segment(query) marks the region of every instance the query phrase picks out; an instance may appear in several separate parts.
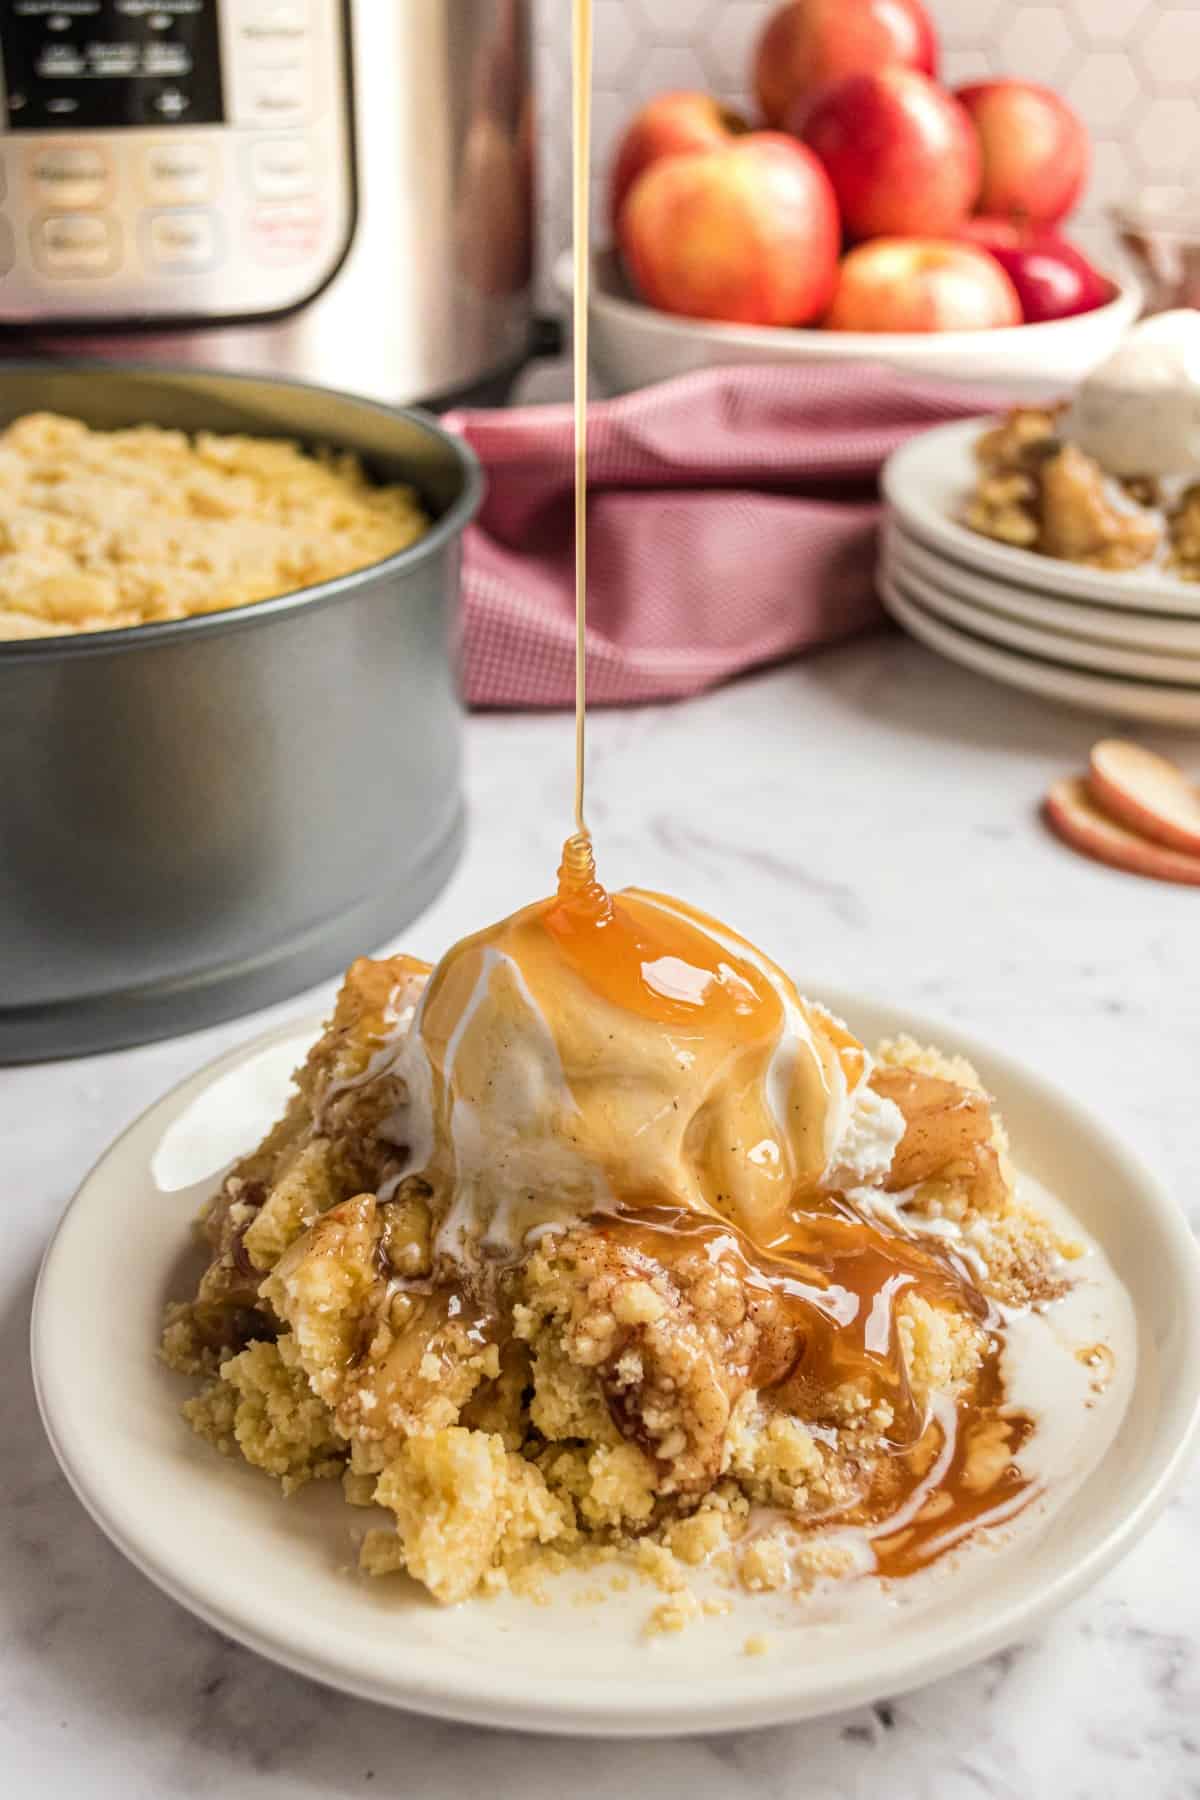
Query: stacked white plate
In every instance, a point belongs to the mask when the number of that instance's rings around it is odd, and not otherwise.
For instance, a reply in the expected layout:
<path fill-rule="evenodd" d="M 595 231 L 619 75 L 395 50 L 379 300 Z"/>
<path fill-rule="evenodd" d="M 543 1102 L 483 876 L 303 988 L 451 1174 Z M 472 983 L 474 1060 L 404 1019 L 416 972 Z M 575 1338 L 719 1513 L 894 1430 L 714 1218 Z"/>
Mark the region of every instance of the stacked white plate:
<path fill-rule="evenodd" d="M 1069 705 L 1117 716 L 1200 730 L 1200 584 L 1183 581 L 1154 565 L 1128 572 L 1111 572 L 1047 558 L 976 534 L 959 522 L 975 476 L 973 443 L 994 420 L 980 418 L 932 429 L 909 442 L 889 459 L 882 477 L 886 511 L 879 570 L 879 592 L 888 612 L 908 631 L 938 653 L 996 679 Z"/>

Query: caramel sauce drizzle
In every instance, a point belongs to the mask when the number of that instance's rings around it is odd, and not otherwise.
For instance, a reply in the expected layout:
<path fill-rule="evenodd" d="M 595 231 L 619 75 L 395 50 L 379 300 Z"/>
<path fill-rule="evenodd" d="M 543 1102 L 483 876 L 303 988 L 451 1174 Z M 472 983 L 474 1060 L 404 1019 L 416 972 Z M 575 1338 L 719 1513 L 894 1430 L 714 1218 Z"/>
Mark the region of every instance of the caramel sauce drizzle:
<path fill-rule="evenodd" d="M 1007 1407 L 1000 1361 L 1001 1339 L 993 1335 L 987 1359 L 971 1395 L 958 1404 L 947 1466 L 912 1519 L 898 1530 L 887 1531 L 886 1521 L 920 1484 L 922 1463 L 944 1447 L 942 1427 L 932 1421 L 914 1455 L 900 1457 L 899 1501 L 877 1495 L 858 1511 L 858 1521 L 878 1527 L 871 1538 L 879 1575 L 893 1580 L 914 1574 L 958 1548 L 977 1530 L 1010 1522 L 1042 1493 L 1042 1487 L 1023 1473 L 1015 1460 L 1034 1432 L 1034 1420 Z"/>
<path fill-rule="evenodd" d="M 797 1208 L 786 1229 L 767 1243 L 755 1243 L 733 1223 L 671 1208 L 623 1209 L 613 1217 L 594 1220 L 604 1235 L 667 1269 L 682 1255 L 700 1248 L 710 1261 L 732 1261 L 749 1296 L 768 1297 L 777 1325 L 764 1333 L 758 1356 L 744 1372 L 747 1383 L 789 1411 L 817 1426 L 833 1423 L 822 1409 L 822 1399 L 844 1383 L 866 1379 L 873 1394 L 890 1402 L 894 1420 L 884 1436 L 889 1453 L 914 1450 L 926 1433 L 928 1419 L 912 1394 L 894 1318 L 895 1305 L 905 1291 L 918 1290 L 928 1299 L 958 1306 L 984 1325 L 993 1311 L 958 1260 L 881 1232 L 841 1202 L 830 1197 L 823 1210 Z"/>
<path fill-rule="evenodd" d="M 798 1211 L 788 1232 L 766 1246 L 753 1244 L 734 1228 L 692 1215 L 645 1211 L 599 1222 L 604 1233 L 666 1267 L 684 1250 L 701 1242 L 710 1254 L 740 1261 L 745 1291 L 769 1296 L 785 1328 L 766 1337 L 765 1349 L 746 1377 L 772 1403 L 819 1430 L 833 1423 L 822 1412 L 822 1397 L 849 1381 L 890 1402 L 893 1421 L 883 1434 L 886 1455 L 857 1502 L 836 1515 L 836 1524 L 870 1529 L 877 1573 L 891 1579 L 914 1573 L 956 1548 L 975 1529 L 1014 1518 L 1039 1492 L 1013 1460 L 1033 1432 L 1032 1420 L 1006 1408 L 996 1314 L 957 1257 L 879 1231 L 832 1197 L 826 1211 Z M 929 1416 L 913 1395 L 894 1319 L 895 1304 L 907 1290 L 960 1308 L 989 1332 L 983 1365 L 969 1393 L 958 1404 L 950 1441 L 940 1418 Z M 918 1491 L 938 1457 L 947 1452 L 945 1469 L 912 1519 L 893 1533 L 885 1528 Z"/>
<path fill-rule="evenodd" d="M 633 891 L 610 896 L 597 880 L 588 841 L 588 863 L 577 872 L 567 859 L 578 838 L 566 845 L 557 899 L 544 914 L 544 925 L 566 963 L 598 997 L 629 1014 L 662 1026 L 697 1026 L 702 1012 L 704 1029 L 743 1043 L 776 1035 L 782 1023 L 780 1002 L 757 970 L 708 936 L 699 925 L 670 916 Z"/>

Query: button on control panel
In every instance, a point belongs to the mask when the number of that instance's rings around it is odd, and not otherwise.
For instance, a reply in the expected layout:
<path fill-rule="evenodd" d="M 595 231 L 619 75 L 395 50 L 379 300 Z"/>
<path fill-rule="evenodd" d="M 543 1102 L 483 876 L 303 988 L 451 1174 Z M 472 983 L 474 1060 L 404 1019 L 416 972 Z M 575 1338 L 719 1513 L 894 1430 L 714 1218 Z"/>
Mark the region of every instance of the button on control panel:
<path fill-rule="evenodd" d="M 307 9 L 302 0 L 249 0 L 242 29 L 244 35 L 249 41 L 270 45 L 290 45 L 302 44 L 307 32 Z"/>
<path fill-rule="evenodd" d="M 311 110 L 306 69 L 292 67 L 266 68 L 256 72 L 251 89 L 250 116 L 254 123 L 266 126 L 290 126 L 303 122 Z"/>
<path fill-rule="evenodd" d="M 50 144 L 33 151 L 28 158 L 27 167 L 36 205 L 42 208 L 71 210 L 101 206 L 110 196 L 112 169 L 111 160 L 103 150 L 93 145 Z"/>
<path fill-rule="evenodd" d="M 349 48 L 344 0 L 62 0 L 0 0 L 0 325 L 40 319 L 83 325 L 133 318 L 225 319 L 269 316 L 303 303 L 329 279 L 345 251 L 353 225 L 353 150 L 349 111 Z"/>
<path fill-rule="evenodd" d="M 35 224 L 33 239 L 34 260 L 46 274 L 57 277 L 83 278 L 110 274 L 116 267 L 119 259 L 118 227 L 113 219 L 91 214 L 62 213 L 44 217 Z"/>
<path fill-rule="evenodd" d="M 310 9 L 302 0 L 242 0 L 230 10 L 229 23 L 234 46 L 230 103 L 233 116 L 241 122 L 264 128 L 285 128 L 297 126 L 312 118 L 316 109 L 314 39 Z"/>
<path fill-rule="evenodd" d="M 176 139 L 149 146 L 142 153 L 141 161 L 143 185 L 146 198 L 153 206 L 190 206 L 210 200 L 215 192 L 215 158 L 212 150 L 202 142 Z"/>
<path fill-rule="evenodd" d="M 278 202 L 256 208 L 253 217 L 252 251 L 260 261 L 278 266 L 288 266 L 309 257 L 322 232 L 322 218 L 319 209 L 309 199 L 291 202 Z"/>
<path fill-rule="evenodd" d="M 145 222 L 144 238 L 147 257 L 152 268 L 170 273 L 187 273 L 211 268 L 218 259 L 218 222 L 212 213 L 201 209 L 178 209 L 149 214 Z"/>
<path fill-rule="evenodd" d="M 314 192 L 316 185 L 311 143 L 304 137 L 273 138 L 268 137 L 253 141 L 250 146 L 250 183 L 254 195 L 264 201 L 290 200 Z"/>

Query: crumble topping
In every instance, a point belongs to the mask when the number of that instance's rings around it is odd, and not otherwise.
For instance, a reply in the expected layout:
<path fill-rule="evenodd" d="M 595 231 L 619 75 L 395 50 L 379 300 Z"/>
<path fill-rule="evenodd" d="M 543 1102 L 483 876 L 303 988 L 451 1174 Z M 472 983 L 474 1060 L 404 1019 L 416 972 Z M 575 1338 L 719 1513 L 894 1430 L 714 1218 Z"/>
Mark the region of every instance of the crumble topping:
<path fill-rule="evenodd" d="M 305 588 L 378 562 L 422 537 L 430 523 L 413 488 L 374 485 L 355 454 L 325 449 L 311 454 L 289 440 L 169 430 L 149 425 L 117 430 L 93 430 L 76 419 L 34 412 L 0 430 L 0 641 L 114 629 L 227 609 Z"/>

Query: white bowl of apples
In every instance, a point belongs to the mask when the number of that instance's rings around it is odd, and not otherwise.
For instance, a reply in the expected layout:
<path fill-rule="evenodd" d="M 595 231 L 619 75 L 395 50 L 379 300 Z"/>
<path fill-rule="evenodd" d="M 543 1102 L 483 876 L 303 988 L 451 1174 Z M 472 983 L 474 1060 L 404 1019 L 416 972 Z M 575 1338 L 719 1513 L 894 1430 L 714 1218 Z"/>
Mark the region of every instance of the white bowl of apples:
<path fill-rule="evenodd" d="M 618 393 L 709 365 L 867 359 L 935 377 L 1036 394 L 1073 385 L 1112 350 L 1141 310 L 1141 290 L 1099 271 L 1060 231 L 1086 184 L 1090 150 L 1085 126 L 1059 96 L 1035 83 L 997 79 L 948 92 L 935 82 L 937 41 L 919 0 L 787 0 L 763 28 L 753 76 L 765 127 L 756 130 L 705 94 L 663 94 L 638 112 L 621 140 L 610 178 L 609 209 L 615 248 L 594 258 L 589 324 L 592 356 L 605 387 Z M 555 270 L 560 289 L 571 292 L 570 258 Z"/>
<path fill-rule="evenodd" d="M 589 314 L 589 353 L 600 382 L 609 394 L 623 393 L 702 368 L 750 364 L 866 360 L 949 381 L 996 387 L 1015 399 L 1036 399 L 1074 386 L 1115 348 L 1140 313 L 1141 294 L 1135 283 L 1115 284 L 1112 298 L 1089 312 L 1053 321 L 982 330 L 871 333 L 699 321 L 655 310 L 633 297 L 613 252 L 594 257 Z M 571 258 L 567 254 L 557 263 L 554 276 L 562 294 L 569 297 L 572 285 Z"/>

